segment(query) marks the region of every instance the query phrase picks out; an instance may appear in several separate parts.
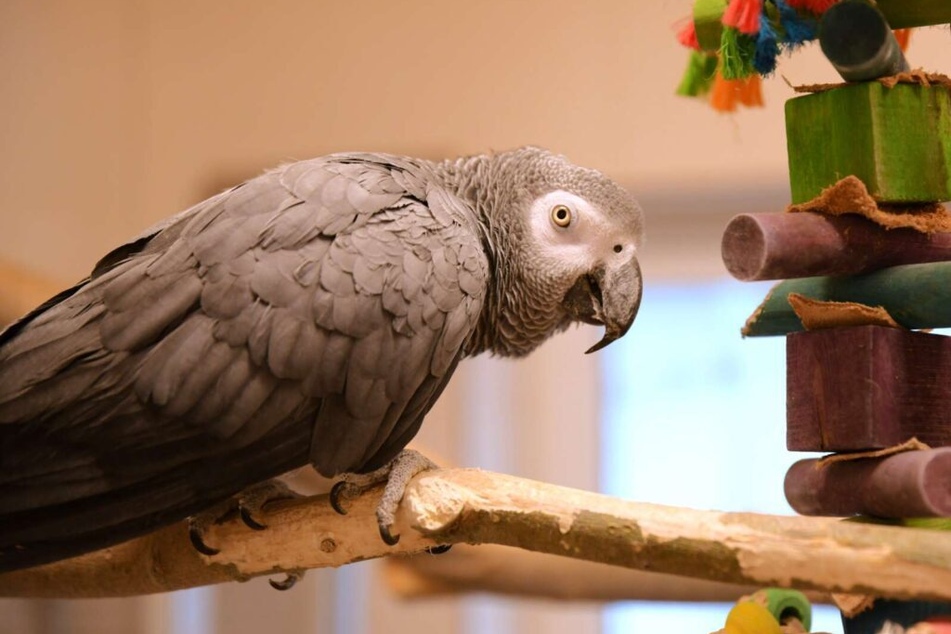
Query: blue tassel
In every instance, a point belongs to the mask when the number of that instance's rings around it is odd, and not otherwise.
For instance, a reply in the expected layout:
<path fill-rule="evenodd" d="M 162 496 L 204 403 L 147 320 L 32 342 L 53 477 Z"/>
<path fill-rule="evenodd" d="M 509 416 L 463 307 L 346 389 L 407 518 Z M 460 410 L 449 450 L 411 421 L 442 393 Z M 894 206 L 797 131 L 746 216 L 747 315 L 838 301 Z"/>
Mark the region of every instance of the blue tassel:
<path fill-rule="evenodd" d="M 792 49 L 797 47 L 808 41 L 814 40 L 817 36 L 818 26 L 817 20 L 813 17 L 804 17 L 799 15 L 795 9 L 791 7 L 783 0 L 773 0 L 779 12 L 781 26 L 783 31 L 782 42 Z"/>
<path fill-rule="evenodd" d="M 777 64 L 777 58 L 779 54 L 779 48 L 777 34 L 769 19 L 765 9 L 760 16 L 759 21 L 759 30 L 756 39 L 755 51 L 752 62 L 754 68 L 761 76 L 768 76 L 774 72 Z"/>

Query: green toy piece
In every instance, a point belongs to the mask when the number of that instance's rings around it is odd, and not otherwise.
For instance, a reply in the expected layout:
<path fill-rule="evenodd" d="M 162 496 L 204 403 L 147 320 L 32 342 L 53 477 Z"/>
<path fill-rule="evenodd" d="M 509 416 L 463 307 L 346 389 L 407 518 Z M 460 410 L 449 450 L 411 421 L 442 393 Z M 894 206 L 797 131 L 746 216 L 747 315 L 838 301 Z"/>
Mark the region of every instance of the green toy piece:
<path fill-rule="evenodd" d="M 790 180 L 793 203 L 801 203 L 818 196 L 822 190 L 848 175 L 854 175 L 864 182 L 870 193 L 877 201 L 887 203 L 909 203 L 951 200 L 951 89 L 944 85 L 925 86 L 901 83 L 889 88 L 876 81 L 844 86 L 791 99 L 786 102 L 786 125 Z"/>
<path fill-rule="evenodd" d="M 755 593 L 766 598 L 766 606 L 770 613 L 782 624 L 789 618 L 793 617 L 798 619 L 807 632 L 811 631 L 812 610 L 810 602 L 803 593 L 796 590 L 781 588 L 766 588 Z"/>

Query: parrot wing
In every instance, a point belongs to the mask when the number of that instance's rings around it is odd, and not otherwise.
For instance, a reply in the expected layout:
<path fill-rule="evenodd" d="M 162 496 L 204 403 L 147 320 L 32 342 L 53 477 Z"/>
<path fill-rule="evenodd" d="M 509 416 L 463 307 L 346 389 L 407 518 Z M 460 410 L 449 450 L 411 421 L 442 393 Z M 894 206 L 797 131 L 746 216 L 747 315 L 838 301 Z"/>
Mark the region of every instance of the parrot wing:
<path fill-rule="evenodd" d="M 202 203 L 104 257 L 88 280 L 64 292 L 0 334 L 0 570 L 33 565 L 119 542 L 203 510 L 251 485 L 310 462 L 324 475 L 381 467 L 407 444 L 448 380 L 479 317 L 488 279 L 488 264 L 471 208 L 429 179 L 425 165 L 406 159 L 369 154 L 332 156 L 284 166 Z"/>

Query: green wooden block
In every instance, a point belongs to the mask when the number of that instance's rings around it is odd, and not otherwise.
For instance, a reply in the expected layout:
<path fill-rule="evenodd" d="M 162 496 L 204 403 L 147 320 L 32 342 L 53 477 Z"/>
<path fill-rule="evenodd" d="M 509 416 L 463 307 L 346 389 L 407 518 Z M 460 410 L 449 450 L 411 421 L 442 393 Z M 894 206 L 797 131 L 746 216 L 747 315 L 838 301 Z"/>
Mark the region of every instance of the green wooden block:
<path fill-rule="evenodd" d="M 793 203 L 801 203 L 816 197 L 822 190 L 848 175 L 854 175 L 864 182 L 871 195 L 878 201 L 900 203 L 944 201 L 951 200 L 951 92 L 948 87 L 899 84 L 891 89 L 875 81 L 845 86 L 788 100 L 785 108 L 790 180 Z"/>
<path fill-rule="evenodd" d="M 876 5 L 886 18 L 893 29 L 925 26 L 942 25 L 951 22 L 951 3 L 946 0 L 877 0 Z"/>

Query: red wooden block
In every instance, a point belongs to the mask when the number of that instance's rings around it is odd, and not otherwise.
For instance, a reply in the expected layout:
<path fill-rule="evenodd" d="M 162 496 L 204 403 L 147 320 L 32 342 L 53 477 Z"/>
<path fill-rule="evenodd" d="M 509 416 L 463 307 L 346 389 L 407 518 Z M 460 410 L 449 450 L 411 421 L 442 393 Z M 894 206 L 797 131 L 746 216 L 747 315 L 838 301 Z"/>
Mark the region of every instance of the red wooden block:
<path fill-rule="evenodd" d="M 787 448 L 794 451 L 857 451 L 889 447 L 915 437 L 933 447 L 951 445 L 951 337 L 876 326 L 862 326 L 795 333 L 787 336 Z"/>

